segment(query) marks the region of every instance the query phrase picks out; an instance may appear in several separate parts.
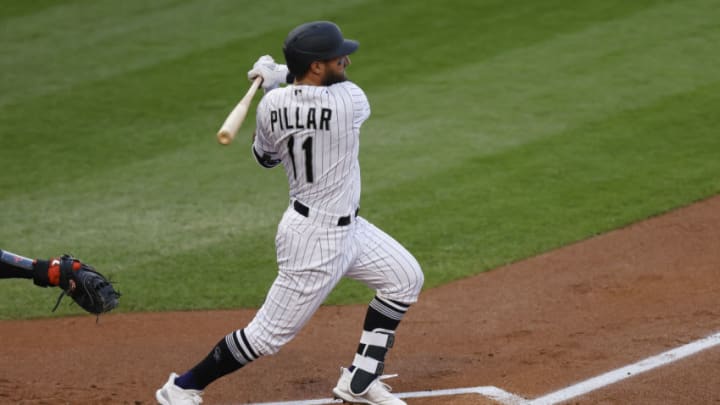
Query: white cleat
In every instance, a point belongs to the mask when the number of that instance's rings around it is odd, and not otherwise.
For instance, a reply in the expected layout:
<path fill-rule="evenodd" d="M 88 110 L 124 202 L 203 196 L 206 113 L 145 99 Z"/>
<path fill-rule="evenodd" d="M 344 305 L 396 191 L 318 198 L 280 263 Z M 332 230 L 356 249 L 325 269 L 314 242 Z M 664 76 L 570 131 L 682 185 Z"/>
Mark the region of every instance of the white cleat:
<path fill-rule="evenodd" d="M 189 389 L 184 389 L 176 385 L 175 384 L 175 378 L 179 376 L 175 373 L 171 373 L 169 379 L 162 387 L 156 391 L 156 400 L 162 405 L 197 405 L 202 403 L 202 391 Z"/>
<path fill-rule="evenodd" d="M 350 389 L 350 385 L 352 374 L 347 368 L 341 368 L 341 375 L 336 386 L 333 390 L 334 395 L 338 398 L 348 403 L 355 404 L 386 405 L 406 405 L 406 403 L 391 393 L 391 387 L 380 380 L 397 376 L 395 375 L 385 375 L 381 376 L 372 383 L 366 393 L 360 396 L 354 395 Z"/>

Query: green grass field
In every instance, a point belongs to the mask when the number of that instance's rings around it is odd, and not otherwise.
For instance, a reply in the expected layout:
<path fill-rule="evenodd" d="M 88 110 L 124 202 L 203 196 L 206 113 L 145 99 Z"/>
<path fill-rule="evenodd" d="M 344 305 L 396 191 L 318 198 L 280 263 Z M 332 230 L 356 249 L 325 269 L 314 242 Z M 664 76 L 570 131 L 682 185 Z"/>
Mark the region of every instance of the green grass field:
<path fill-rule="evenodd" d="M 715 0 L 567 1 L 313 1 L 300 8 L 295 2 L 201 1 L 4 1 L 0 9 L 0 248 L 39 258 L 70 251 L 114 278 L 123 294 L 119 311 L 163 311 L 259 306 L 275 274 L 274 233 L 288 199 L 283 171 L 261 169 L 250 155 L 253 113 L 232 146 L 220 147 L 213 137 L 226 115 L 249 86 L 245 73 L 259 55 L 268 53 L 282 60 L 281 43 L 288 31 L 302 22 L 320 19 L 336 20 L 347 37 L 361 41 L 348 75 L 366 91 L 374 112 L 362 133 L 363 215 L 405 244 L 424 266 L 428 288 L 477 273 L 641 220 L 720 192 L 720 11 Z M 1 280 L 0 285 L 0 319 L 57 316 L 82 313 L 76 306 L 62 305 L 56 314 L 50 313 L 58 289 L 39 289 L 27 280 Z M 365 302 L 373 293 L 357 283 L 345 282 L 330 296 L 329 303 Z"/>

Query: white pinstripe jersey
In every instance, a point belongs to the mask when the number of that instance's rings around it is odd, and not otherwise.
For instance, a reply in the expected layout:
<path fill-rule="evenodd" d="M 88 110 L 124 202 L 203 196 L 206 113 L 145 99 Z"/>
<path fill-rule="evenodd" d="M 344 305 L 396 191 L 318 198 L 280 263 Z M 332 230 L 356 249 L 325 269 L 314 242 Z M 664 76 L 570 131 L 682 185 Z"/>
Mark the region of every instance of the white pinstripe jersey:
<path fill-rule="evenodd" d="M 273 90 L 264 95 L 257 107 L 256 120 L 256 135 L 253 145 L 254 154 L 259 163 L 266 167 L 272 167 L 282 162 L 288 178 L 290 197 L 321 211 L 341 216 L 353 213 L 359 204 L 361 187 L 359 161 L 359 137 L 361 124 L 370 116 L 370 107 L 366 96 L 362 89 L 352 82 L 347 81 L 327 86 L 290 85 Z"/>

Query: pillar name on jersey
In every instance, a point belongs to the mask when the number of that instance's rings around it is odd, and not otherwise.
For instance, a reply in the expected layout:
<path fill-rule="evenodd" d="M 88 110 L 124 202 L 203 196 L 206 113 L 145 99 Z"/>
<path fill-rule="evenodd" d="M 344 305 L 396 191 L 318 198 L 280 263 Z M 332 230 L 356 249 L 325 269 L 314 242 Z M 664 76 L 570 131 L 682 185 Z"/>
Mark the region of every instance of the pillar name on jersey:
<path fill-rule="evenodd" d="M 313 107 L 307 109 L 307 113 L 303 113 L 300 107 L 290 108 L 285 107 L 271 110 L 270 117 L 271 131 L 274 132 L 277 124 L 280 130 L 301 129 L 330 130 L 330 120 L 333 114 L 332 110 L 328 108 L 322 108 L 318 109 Z"/>

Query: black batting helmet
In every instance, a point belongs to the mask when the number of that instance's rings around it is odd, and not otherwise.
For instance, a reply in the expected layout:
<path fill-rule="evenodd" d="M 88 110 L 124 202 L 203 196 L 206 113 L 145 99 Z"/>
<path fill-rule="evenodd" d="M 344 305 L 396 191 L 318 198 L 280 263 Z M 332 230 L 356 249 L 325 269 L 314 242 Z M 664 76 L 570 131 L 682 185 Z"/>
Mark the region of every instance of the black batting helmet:
<path fill-rule="evenodd" d="M 283 45 L 283 51 L 287 65 L 291 73 L 297 77 L 302 77 L 308 70 L 312 62 L 317 61 L 327 60 L 350 54 L 357 50 L 359 43 L 354 40 L 344 39 L 338 26 L 334 23 L 327 21 L 317 21 L 300 25 L 291 31 L 286 38 Z"/>

